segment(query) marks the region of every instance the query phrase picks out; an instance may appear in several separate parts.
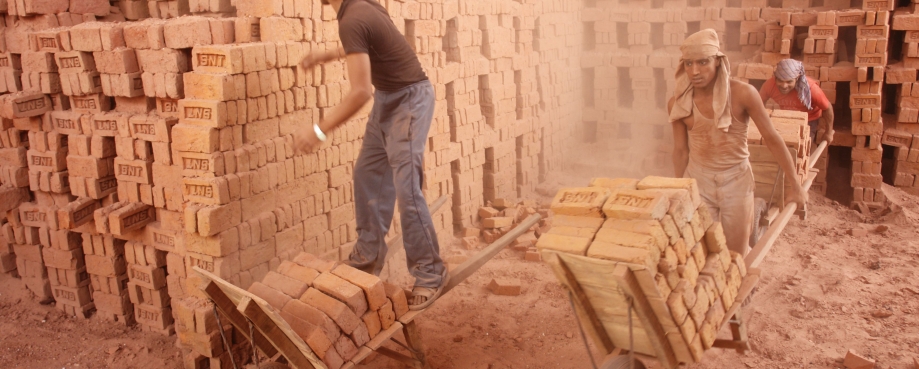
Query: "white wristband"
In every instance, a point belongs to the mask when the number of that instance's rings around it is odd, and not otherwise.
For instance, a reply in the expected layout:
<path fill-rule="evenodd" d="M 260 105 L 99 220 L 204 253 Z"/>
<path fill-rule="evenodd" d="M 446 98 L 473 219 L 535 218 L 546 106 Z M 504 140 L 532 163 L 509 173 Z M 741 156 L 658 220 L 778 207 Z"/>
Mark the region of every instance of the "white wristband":
<path fill-rule="evenodd" d="M 313 125 L 314 131 L 317 137 L 321 142 L 325 142 L 327 140 L 327 136 L 322 131 L 318 125 L 319 124 L 315 124 Z"/>

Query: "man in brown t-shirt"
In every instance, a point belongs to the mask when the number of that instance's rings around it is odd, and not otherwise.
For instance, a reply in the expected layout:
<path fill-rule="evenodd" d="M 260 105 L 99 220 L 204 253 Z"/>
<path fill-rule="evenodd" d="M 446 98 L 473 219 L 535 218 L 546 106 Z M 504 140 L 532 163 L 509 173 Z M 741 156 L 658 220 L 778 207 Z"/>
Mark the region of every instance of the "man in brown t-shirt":
<path fill-rule="evenodd" d="M 295 145 L 299 151 L 308 151 L 326 139 L 325 134 L 349 119 L 373 96 L 374 102 L 368 121 L 362 147 L 354 168 L 354 196 L 358 239 L 346 264 L 378 275 L 384 265 L 387 248 L 384 238 L 392 221 L 395 203 L 398 199 L 408 270 L 416 278 L 409 307 L 416 310 L 426 308 L 440 295 L 446 282 L 447 271 L 439 254 L 439 246 L 428 207 L 421 190 L 423 175 L 423 156 L 434 109 L 434 91 L 417 57 L 382 6 L 374 0 L 322 0 L 323 4 L 331 5 L 337 13 L 342 48 L 328 52 L 310 54 L 300 63 L 306 68 L 345 56 L 351 89 L 338 107 L 325 116 L 323 121 L 294 133 Z"/>

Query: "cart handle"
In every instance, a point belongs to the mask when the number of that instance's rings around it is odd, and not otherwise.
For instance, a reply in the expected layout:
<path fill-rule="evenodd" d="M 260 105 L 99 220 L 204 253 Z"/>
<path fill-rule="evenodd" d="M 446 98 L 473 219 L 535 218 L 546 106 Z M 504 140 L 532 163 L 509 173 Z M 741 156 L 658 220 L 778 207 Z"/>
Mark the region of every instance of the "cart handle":
<path fill-rule="evenodd" d="M 773 245 L 797 209 L 797 203 L 791 203 L 786 206 L 771 225 L 744 259 L 747 268 L 757 268 L 771 249 Z M 817 160 L 829 144 L 824 140 L 814 151 L 808 159 L 807 167 L 808 171 L 813 168 Z M 805 192 L 812 186 L 814 178 L 807 178 L 802 187 Z"/>

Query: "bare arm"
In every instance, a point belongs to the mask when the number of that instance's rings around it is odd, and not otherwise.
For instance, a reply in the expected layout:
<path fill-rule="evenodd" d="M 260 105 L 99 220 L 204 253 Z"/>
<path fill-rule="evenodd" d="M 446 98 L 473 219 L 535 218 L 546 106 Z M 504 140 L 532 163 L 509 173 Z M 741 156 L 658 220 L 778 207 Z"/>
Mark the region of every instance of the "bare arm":
<path fill-rule="evenodd" d="M 342 58 L 346 56 L 345 51 L 343 47 L 339 47 L 339 48 L 322 52 L 316 52 L 307 54 L 301 61 L 301 66 L 304 68 L 310 68 L 313 66 L 334 60 Z"/>
<path fill-rule="evenodd" d="M 688 133 L 686 125 L 681 121 L 671 122 L 673 128 L 674 142 L 673 161 L 675 177 L 682 178 L 688 165 L 689 156 L 688 139 Z M 668 112 L 671 110 L 675 100 L 672 97 L 668 103 Z"/>
<path fill-rule="evenodd" d="M 830 107 L 822 112 L 825 117 L 826 125 L 826 131 L 824 134 L 824 139 L 828 145 L 832 143 L 834 138 L 835 131 L 834 130 L 834 123 L 835 113 L 831 104 Z"/>
<path fill-rule="evenodd" d="M 751 85 L 744 83 L 732 84 L 733 91 L 738 94 L 745 109 L 755 124 L 761 134 L 766 145 L 776 159 L 779 165 L 785 174 L 785 178 L 786 182 L 791 184 L 794 192 L 788 202 L 797 202 L 800 209 L 807 202 L 807 196 L 798 180 L 793 180 L 797 175 L 793 160 L 783 140 L 773 125 L 761 100 L 757 95 L 756 91 Z"/>
<path fill-rule="evenodd" d="M 318 124 L 319 128 L 323 133 L 327 134 L 349 119 L 369 101 L 372 95 L 371 73 L 369 55 L 364 53 L 355 53 L 347 55 L 347 67 L 350 84 L 350 90 L 339 105 L 332 109 Z M 313 126 L 305 127 L 295 134 L 295 145 L 299 151 L 308 151 L 320 143 Z"/>

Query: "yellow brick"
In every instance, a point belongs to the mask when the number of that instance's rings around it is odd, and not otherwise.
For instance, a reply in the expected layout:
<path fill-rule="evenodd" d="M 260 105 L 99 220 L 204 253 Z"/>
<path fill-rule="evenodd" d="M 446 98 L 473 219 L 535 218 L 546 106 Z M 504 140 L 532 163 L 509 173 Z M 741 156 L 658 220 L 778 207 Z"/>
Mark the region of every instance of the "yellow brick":
<path fill-rule="evenodd" d="M 637 179 L 625 178 L 593 178 L 590 182 L 589 187 L 602 187 L 610 189 L 628 189 L 635 190 L 637 185 L 639 181 Z"/>
<path fill-rule="evenodd" d="M 607 228 L 616 229 L 624 231 L 642 234 L 646 234 L 652 236 L 660 249 L 663 250 L 669 243 L 669 238 L 662 226 L 660 221 L 650 220 L 633 220 L 607 219 L 603 224 L 602 228 Z"/>
<path fill-rule="evenodd" d="M 591 239 L 579 237 L 567 236 L 551 234 L 543 234 L 538 240 L 536 244 L 538 250 L 552 250 L 579 255 L 585 255 L 588 248 L 591 242 Z"/>
<path fill-rule="evenodd" d="M 660 220 L 666 215 L 669 208 L 669 199 L 665 194 L 655 191 L 626 190 L 622 189 L 613 192 L 603 206 L 603 212 L 608 218 L 627 219 L 649 219 Z"/>
<path fill-rule="evenodd" d="M 589 228 L 572 227 L 560 226 L 552 226 L 546 234 L 552 234 L 585 238 L 590 239 L 596 234 L 596 230 Z"/>
<path fill-rule="evenodd" d="M 708 228 L 705 233 L 705 245 L 709 253 L 717 253 L 727 248 L 723 230 L 721 222 L 714 222 L 711 227 Z"/>
<path fill-rule="evenodd" d="M 690 254 L 691 254 L 693 259 L 696 261 L 697 265 L 704 264 L 707 255 L 706 254 L 705 248 L 702 244 L 697 242 L 695 246 L 690 250 Z"/>
<path fill-rule="evenodd" d="M 639 248 L 645 250 L 650 253 L 660 253 L 660 250 L 655 239 L 649 235 L 623 231 L 611 228 L 601 228 L 597 233 L 595 237 L 595 241 L 599 241 L 618 244 L 623 246 Z"/>
<path fill-rule="evenodd" d="M 601 227 L 605 220 L 601 218 L 564 215 L 556 215 L 552 217 L 552 226 L 562 226 L 584 228 L 591 228 L 595 232 Z"/>
<path fill-rule="evenodd" d="M 692 286 L 695 286 L 699 275 L 698 267 L 693 259 L 688 259 L 685 265 L 678 267 L 681 277 L 688 280 Z"/>
<path fill-rule="evenodd" d="M 642 179 L 637 185 L 637 189 L 668 188 L 688 190 L 695 206 L 699 206 L 702 202 L 698 187 L 695 179 L 689 178 L 674 178 L 653 176 L 649 176 Z"/>
<path fill-rule="evenodd" d="M 683 301 L 682 292 L 677 291 L 673 291 L 667 298 L 667 304 L 669 308 L 674 321 L 678 325 L 682 325 L 688 317 L 688 310 Z"/>
<path fill-rule="evenodd" d="M 659 222 L 667 235 L 669 239 L 670 245 L 676 242 L 683 237 L 681 237 L 679 229 L 676 225 L 671 215 L 667 215 Z"/>
<path fill-rule="evenodd" d="M 600 241 L 593 241 L 587 251 L 587 257 L 630 263 L 647 266 L 650 270 L 655 270 L 659 259 L 659 253 L 650 253 L 646 250 Z"/>
<path fill-rule="evenodd" d="M 600 218 L 603 216 L 602 212 L 603 204 L 610 195 L 610 190 L 605 188 L 593 187 L 586 187 L 584 188 L 567 188 L 559 190 L 552 202 L 551 209 L 555 214 L 593 217 Z"/>
<path fill-rule="evenodd" d="M 688 222 L 693 216 L 696 210 L 696 206 L 694 205 L 690 196 L 689 191 L 681 189 L 662 189 L 656 190 L 667 195 L 670 201 L 668 212 L 670 215 L 681 220 L 681 222 Z"/>

